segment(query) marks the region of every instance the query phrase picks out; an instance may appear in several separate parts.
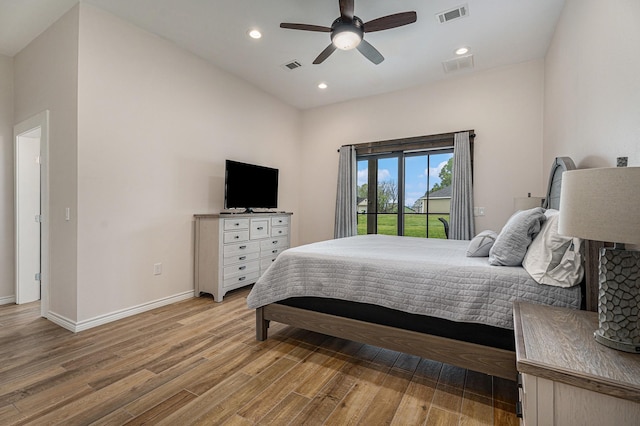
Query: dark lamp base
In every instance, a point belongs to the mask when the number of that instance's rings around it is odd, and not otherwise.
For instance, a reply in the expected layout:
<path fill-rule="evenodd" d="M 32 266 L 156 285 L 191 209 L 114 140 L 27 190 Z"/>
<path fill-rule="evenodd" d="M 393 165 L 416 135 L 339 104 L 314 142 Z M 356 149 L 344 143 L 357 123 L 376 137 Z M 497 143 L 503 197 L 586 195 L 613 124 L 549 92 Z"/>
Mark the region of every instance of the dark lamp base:
<path fill-rule="evenodd" d="M 598 315 L 599 321 L 599 328 L 594 334 L 596 341 L 606 346 L 622 351 L 634 353 L 640 353 L 640 251 L 628 250 L 621 248 L 603 248 L 600 252 L 599 293 Z"/>
<path fill-rule="evenodd" d="M 635 353 L 640 353 L 640 345 L 638 344 L 629 343 L 610 339 L 602 335 L 601 334 L 600 330 L 596 330 L 594 333 L 595 340 L 599 343 L 614 349 L 626 352 Z"/>

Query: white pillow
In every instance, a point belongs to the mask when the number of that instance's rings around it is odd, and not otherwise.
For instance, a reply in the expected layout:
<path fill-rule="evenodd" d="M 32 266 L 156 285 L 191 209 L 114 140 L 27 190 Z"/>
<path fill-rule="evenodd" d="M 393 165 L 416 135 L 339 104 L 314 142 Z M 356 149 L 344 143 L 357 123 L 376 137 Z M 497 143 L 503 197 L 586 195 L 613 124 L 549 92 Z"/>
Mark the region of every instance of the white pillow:
<path fill-rule="evenodd" d="M 497 237 L 497 233 L 493 231 L 489 230 L 485 230 L 476 235 L 471 241 L 467 249 L 466 256 L 469 257 L 489 257 L 489 252 L 495 241 Z"/>
<path fill-rule="evenodd" d="M 538 283 L 561 287 L 571 287 L 580 283 L 584 275 L 583 257 L 581 252 L 583 240 L 558 234 L 558 221 L 559 215 L 557 210 L 547 210 L 544 215 L 548 217 L 540 232 L 531 243 L 523 260 L 523 267 Z"/>
<path fill-rule="evenodd" d="M 491 265 L 506 266 L 520 266 L 528 248 L 533 238 L 538 234 L 545 219 L 544 209 L 540 207 L 519 211 L 513 214 L 502 229 L 490 251 L 489 256 L 489 262 Z"/>

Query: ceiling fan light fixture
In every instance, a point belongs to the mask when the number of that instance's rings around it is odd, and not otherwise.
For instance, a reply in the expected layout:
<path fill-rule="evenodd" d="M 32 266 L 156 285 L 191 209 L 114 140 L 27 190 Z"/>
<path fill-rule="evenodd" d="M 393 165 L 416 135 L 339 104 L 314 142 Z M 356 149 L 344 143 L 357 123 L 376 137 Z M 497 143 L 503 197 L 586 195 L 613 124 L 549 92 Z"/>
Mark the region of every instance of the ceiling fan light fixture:
<path fill-rule="evenodd" d="M 318 84 L 318 88 L 323 90 L 326 89 L 327 89 L 328 85 L 324 82 L 322 82 Z"/>
<path fill-rule="evenodd" d="M 345 29 L 340 31 L 334 31 L 332 37 L 332 41 L 335 46 L 339 49 L 344 50 L 350 50 L 355 48 L 359 45 L 362 40 L 362 35 L 350 29 Z"/>
<path fill-rule="evenodd" d="M 469 52 L 469 48 L 465 46 L 464 46 L 455 50 L 455 54 L 458 55 L 463 55 Z"/>

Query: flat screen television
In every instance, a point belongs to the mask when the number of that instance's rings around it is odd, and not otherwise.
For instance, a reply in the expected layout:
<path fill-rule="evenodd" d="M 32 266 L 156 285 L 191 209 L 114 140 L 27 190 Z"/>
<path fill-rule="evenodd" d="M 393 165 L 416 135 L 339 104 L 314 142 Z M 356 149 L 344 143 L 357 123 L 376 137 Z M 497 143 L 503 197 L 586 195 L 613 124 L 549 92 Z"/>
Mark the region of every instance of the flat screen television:
<path fill-rule="evenodd" d="M 278 169 L 272 168 L 229 160 L 226 160 L 225 181 L 225 196 L 224 205 L 225 209 L 231 209 L 244 208 L 246 212 L 251 212 L 255 208 L 277 208 L 278 194 Z"/>

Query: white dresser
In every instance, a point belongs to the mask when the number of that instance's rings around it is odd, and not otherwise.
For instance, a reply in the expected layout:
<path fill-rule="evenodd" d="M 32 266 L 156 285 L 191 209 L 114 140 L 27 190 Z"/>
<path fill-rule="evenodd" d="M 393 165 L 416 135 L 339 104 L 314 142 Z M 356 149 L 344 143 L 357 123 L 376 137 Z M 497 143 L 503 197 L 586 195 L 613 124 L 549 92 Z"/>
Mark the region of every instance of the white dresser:
<path fill-rule="evenodd" d="M 212 294 L 216 302 L 220 302 L 228 291 L 256 282 L 280 253 L 290 247 L 290 221 L 292 213 L 255 213 L 251 214 L 217 214 L 195 215 L 195 294 L 207 293 Z"/>

